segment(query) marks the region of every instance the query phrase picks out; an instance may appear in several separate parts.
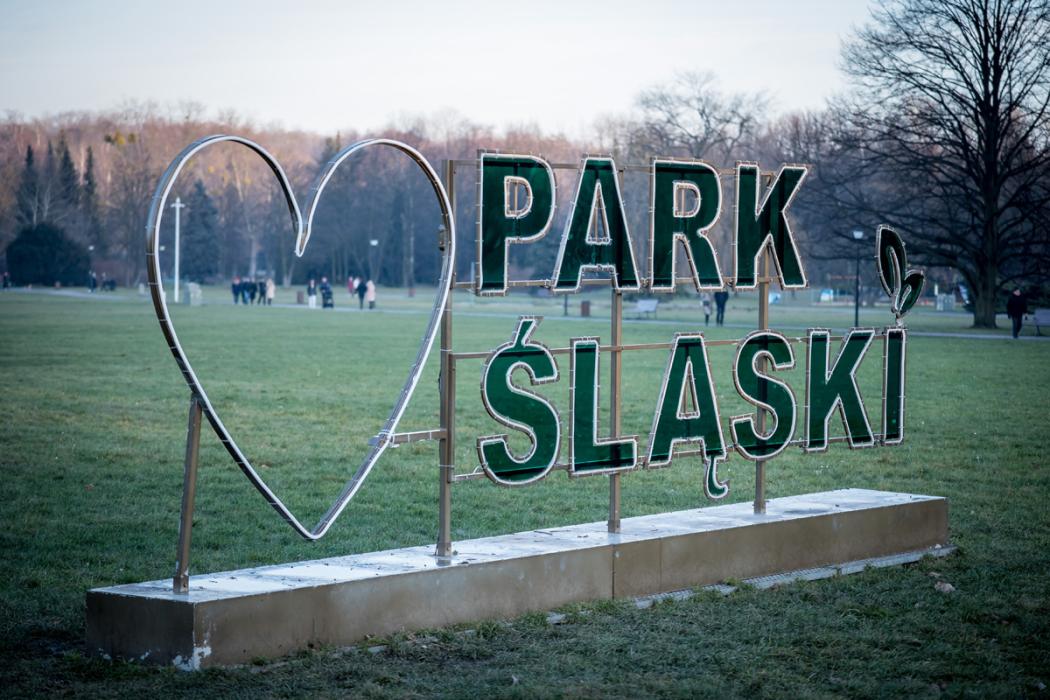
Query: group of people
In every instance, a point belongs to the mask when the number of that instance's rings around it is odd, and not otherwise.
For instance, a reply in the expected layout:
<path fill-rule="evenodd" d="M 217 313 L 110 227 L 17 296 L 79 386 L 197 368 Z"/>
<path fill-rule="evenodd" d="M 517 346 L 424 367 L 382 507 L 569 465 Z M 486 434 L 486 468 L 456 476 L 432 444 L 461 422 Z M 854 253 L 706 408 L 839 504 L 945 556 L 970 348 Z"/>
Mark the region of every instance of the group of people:
<path fill-rule="evenodd" d="M 347 290 L 351 297 L 356 294 L 359 300 L 359 308 L 363 309 L 366 301 L 369 309 L 374 309 L 376 304 L 376 287 L 373 281 L 350 275 L 347 280 Z M 307 302 L 309 309 L 317 308 L 317 298 L 319 293 L 322 299 L 322 308 L 334 308 L 334 297 L 331 284 L 326 276 L 322 276 L 319 285 L 314 278 L 309 279 L 306 289 Z"/>
<path fill-rule="evenodd" d="M 234 304 L 240 303 L 246 305 L 256 304 L 261 305 L 272 305 L 276 291 L 276 286 L 272 278 L 260 279 L 256 280 L 234 276 L 231 284 L 231 288 Z"/>
<path fill-rule="evenodd" d="M 100 282 L 98 277 L 94 270 L 89 271 L 87 287 L 90 293 L 96 292 L 101 285 L 102 291 L 116 291 L 116 281 L 107 277 L 107 273 L 103 272 Z M 9 280 L 5 276 L 5 289 Z"/>
<path fill-rule="evenodd" d="M 726 306 L 729 297 L 729 293 L 723 289 L 714 293 L 713 300 L 717 311 L 716 316 L 716 326 L 723 326 Z M 701 295 L 701 302 L 705 318 L 705 326 L 709 325 L 710 318 L 712 311 L 712 295 L 706 292 Z"/>

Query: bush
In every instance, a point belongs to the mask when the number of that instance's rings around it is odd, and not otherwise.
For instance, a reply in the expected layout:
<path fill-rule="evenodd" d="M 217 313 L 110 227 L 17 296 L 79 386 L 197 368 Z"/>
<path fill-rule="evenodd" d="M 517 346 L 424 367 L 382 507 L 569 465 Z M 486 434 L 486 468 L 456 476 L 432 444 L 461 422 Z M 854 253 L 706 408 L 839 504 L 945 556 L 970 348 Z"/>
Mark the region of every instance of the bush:
<path fill-rule="evenodd" d="M 6 254 L 8 267 L 13 283 L 21 285 L 30 284 L 53 285 L 56 281 L 65 286 L 86 284 L 90 266 L 89 253 L 83 246 L 69 238 L 62 228 L 46 223 L 24 228 L 7 248 Z"/>

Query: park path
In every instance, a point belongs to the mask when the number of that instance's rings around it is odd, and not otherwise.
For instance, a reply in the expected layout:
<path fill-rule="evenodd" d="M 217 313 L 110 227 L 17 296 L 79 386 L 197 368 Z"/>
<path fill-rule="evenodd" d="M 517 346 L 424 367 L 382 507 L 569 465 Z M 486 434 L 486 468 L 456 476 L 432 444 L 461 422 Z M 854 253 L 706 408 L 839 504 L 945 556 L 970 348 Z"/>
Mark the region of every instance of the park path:
<path fill-rule="evenodd" d="M 36 294 L 84 299 L 115 301 L 140 301 L 142 297 L 117 293 L 97 292 L 93 293 L 74 289 L 34 289 L 19 288 L 8 290 L 9 293 Z M 1013 340 L 1009 334 L 909 330 L 909 336 L 917 337 L 1009 341 Z M 361 310 L 355 305 L 336 306 L 332 311 L 343 313 L 372 313 L 414 315 L 429 315 L 430 310 L 377 308 L 373 310 Z M 496 318 L 517 319 L 522 313 L 511 312 L 456 310 L 456 316 L 480 318 Z M 624 323 L 682 327 L 683 320 L 638 319 L 624 318 Z M 1050 342 L 1050 336 L 1023 335 L 1016 340 L 1030 342 Z M 577 322 L 583 320 L 578 316 L 552 316 L 545 316 L 545 321 L 556 321 Z M 776 324 L 775 329 L 804 331 L 812 326 L 790 324 Z M 754 324 L 726 323 L 721 327 L 744 330 L 754 330 Z M 305 305 L 281 303 L 270 305 L 274 308 L 309 310 Z M 590 321 L 600 321 L 601 317 L 591 317 Z M 845 327 L 830 330 L 841 330 Z"/>

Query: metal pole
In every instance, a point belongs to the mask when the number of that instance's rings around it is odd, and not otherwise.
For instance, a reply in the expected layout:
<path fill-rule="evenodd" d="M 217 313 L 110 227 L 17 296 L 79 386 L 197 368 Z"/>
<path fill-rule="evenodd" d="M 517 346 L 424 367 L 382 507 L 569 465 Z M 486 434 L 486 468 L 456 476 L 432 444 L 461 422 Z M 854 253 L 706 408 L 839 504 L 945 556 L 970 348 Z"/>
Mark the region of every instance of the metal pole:
<path fill-rule="evenodd" d="M 612 293 L 611 316 L 611 337 L 610 342 L 613 347 L 610 358 L 610 393 L 611 403 L 610 412 L 612 437 L 620 436 L 622 426 L 621 403 L 622 357 L 619 348 L 623 344 L 622 329 L 622 307 L 623 303 L 622 292 L 613 288 Z M 609 511 L 607 527 L 609 533 L 619 533 L 621 529 L 621 473 L 610 474 L 609 502 Z"/>
<path fill-rule="evenodd" d="M 860 246 L 858 241 L 856 258 L 855 279 L 855 314 L 854 327 L 859 327 L 859 278 L 860 256 Z"/>
<path fill-rule="evenodd" d="M 613 347 L 610 358 L 610 393 L 611 403 L 610 412 L 612 437 L 621 435 L 622 423 L 622 397 L 621 392 L 622 370 L 622 355 L 619 348 L 623 345 L 622 322 L 622 293 L 614 286 L 611 292 L 611 335 L 610 342 Z M 617 472 L 610 475 L 609 488 L 609 509 L 607 525 L 607 532 L 618 534 L 621 530 L 621 474 Z M 623 184 L 623 171 L 619 173 L 621 189 Z"/>
<path fill-rule="evenodd" d="M 770 277 L 769 250 L 765 248 L 762 255 L 761 277 L 759 283 L 758 328 L 763 330 L 769 328 L 769 281 Z M 755 514 L 764 514 L 766 510 L 765 483 L 765 460 L 755 460 L 755 496 L 753 508 Z M 766 416 L 764 410 L 759 408 L 756 415 L 757 431 L 762 434 L 765 429 Z M 765 370 L 765 360 L 760 358 L 757 368 L 760 372 Z M 759 398 L 764 401 L 766 397 L 762 394 Z"/>
<path fill-rule="evenodd" d="M 441 321 L 441 359 L 439 381 L 440 407 L 440 420 L 443 436 L 439 441 L 439 529 L 435 555 L 441 557 L 448 557 L 452 554 L 451 531 L 451 489 L 453 481 L 455 456 L 454 424 L 455 400 L 455 363 L 452 354 L 452 306 L 454 295 L 450 294 Z M 456 212 L 454 179 L 455 173 L 455 163 L 451 160 L 446 161 L 445 183 L 451 206 L 451 216 L 455 217 Z M 449 242 L 443 237 L 441 244 L 442 251 Z M 455 276 L 453 271 L 451 284 L 454 290 Z M 444 236 L 452 235 L 447 227 Z"/>
<path fill-rule="evenodd" d="M 178 594 L 188 592 L 189 564 L 198 462 L 202 412 L 201 406 L 196 396 L 192 396 L 189 410 L 185 459 L 183 492 L 176 566 L 173 582 L 173 591 Z"/>
<path fill-rule="evenodd" d="M 175 203 L 169 206 L 175 210 L 174 229 L 174 303 L 179 303 L 180 298 L 179 294 L 180 274 L 180 210 L 187 205 L 181 203 L 180 197 L 176 197 Z"/>

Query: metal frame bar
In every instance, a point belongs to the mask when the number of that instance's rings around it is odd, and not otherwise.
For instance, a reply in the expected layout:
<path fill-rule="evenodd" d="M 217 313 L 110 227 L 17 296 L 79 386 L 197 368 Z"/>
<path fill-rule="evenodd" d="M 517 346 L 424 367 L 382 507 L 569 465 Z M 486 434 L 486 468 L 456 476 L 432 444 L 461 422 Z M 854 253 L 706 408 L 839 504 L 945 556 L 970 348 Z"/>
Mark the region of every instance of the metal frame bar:
<path fill-rule="evenodd" d="M 769 326 L 769 248 L 764 248 L 762 255 L 762 281 L 759 281 L 758 330 L 767 330 Z M 765 514 L 766 510 L 765 479 L 765 459 L 755 459 L 755 494 L 752 511 L 756 514 Z M 759 433 L 765 433 L 766 411 L 760 407 L 756 407 L 756 427 Z M 757 370 L 762 373 L 765 369 L 766 361 L 763 357 L 757 361 Z M 766 386 L 763 382 L 760 386 L 760 394 L 758 398 L 762 401 L 766 400 Z"/>
<path fill-rule="evenodd" d="M 476 465 L 473 471 L 453 475 L 452 483 L 468 481 L 486 477 L 480 465 Z M 702 449 L 687 449 L 675 452 L 674 458 L 696 456 L 704 456 Z M 805 437 L 799 437 L 788 442 L 786 447 L 805 447 Z M 727 453 L 726 460 L 736 454 L 736 442 L 727 442 L 725 446 Z M 637 470 L 643 470 L 649 467 L 646 456 L 639 452 Z M 828 436 L 828 443 L 848 443 L 848 436 Z M 568 471 L 569 463 L 559 462 L 551 467 L 551 472 L 558 471 Z M 873 431 L 873 436 L 876 441 L 883 439 L 885 433 Z"/>
<path fill-rule="evenodd" d="M 652 164 L 634 164 L 617 165 L 616 169 L 621 177 L 627 172 L 640 172 L 649 173 L 652 169 Z M 580 166 L 579 162 L 573 163 L 548 163 L 553 170 L 578 170 Z M 464 166 L 477 167 L 477 159 L 455 159 L 447 162 L 452 163 L 452 167 Z M 735 177 L 737 171 L 735 167 L 730 168 L 714 168 L 719 175 L 731 175 Z M 761 175 L 771 180 L 776 175 L 776 171 L 762 170 Z M 595 154 L 588 154 L 583 157 L 601 157 Z"/>
<path fill-rule="evenodd" d="M 197 474 L 199 462 L 199 449 L 203 408 L 198 398 L 195 394 L 191 399 L 189 410 L 184 470 L 183 493 L 181 505 L 180 523 L 175 572 L 173 579 L 173 591 L 177 594 L 187 593 L 189 586 L 189 567 Z"/>
<path fill-rule="evenodd" d="M 453 295 L 450 294 L 442 315 L 440 329 L 440 355 L 441 359 L 439 381 L 441 437 L 439 441 L 439 502 L 438 533 L 435 555 L 441 557 L 450 557 L 452 553 L 451 530 L 451 489 L 455 472 L 455 369 L 456 359 L 452 351 L 453 336 L 452 315 Z M 450 160 L 445 162 L 445 184 L 453 223 L 456 215 L 455 162 Z M 445 238 L 438 246 L 443 249 L 454 244 L 447 238 L 455 235 L 454 225 L 446 228 Z M 450 286 L 455 287 L 455 263 L 454 259 Z"/>

